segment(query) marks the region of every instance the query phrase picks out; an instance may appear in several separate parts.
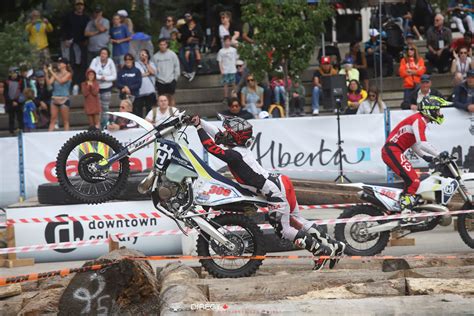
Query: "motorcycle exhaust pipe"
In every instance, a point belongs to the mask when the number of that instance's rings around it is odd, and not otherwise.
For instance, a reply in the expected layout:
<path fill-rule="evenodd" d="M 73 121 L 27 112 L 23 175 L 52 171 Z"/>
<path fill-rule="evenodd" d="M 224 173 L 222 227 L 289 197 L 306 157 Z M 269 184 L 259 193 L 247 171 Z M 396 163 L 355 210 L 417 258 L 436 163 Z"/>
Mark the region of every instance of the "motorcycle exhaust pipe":
<path fill-rule="evenodd" d="M 376 226 L 368 227 L 367 229 L 367 233 L 371 234 L 385 231 L 389 231 L 395 228 L 399 227 L 399 221 L 397 220 L 398 221 L 393 221 L 382 224 Z"/>
<path fill-rule="evenodd" d="M 154 169 L 152 170 L 151 170 L 147 177 L 142 180 L 138 186 L 137 189 L 140 194 L 146 194 L 150 192 L 151 188 L 156 177 L 156 173 Z"/>

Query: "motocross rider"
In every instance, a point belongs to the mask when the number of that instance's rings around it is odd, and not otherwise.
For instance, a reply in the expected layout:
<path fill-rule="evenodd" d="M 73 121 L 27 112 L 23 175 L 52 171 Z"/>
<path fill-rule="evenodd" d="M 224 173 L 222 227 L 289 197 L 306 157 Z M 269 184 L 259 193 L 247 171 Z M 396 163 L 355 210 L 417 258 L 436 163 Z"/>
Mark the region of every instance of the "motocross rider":
<path fill-rule="evenodd" d="M 202 144 L 208 152 L 227 163 L 230 171 L 241 186 L 266 198 L 269 203 L 270 222 L 280 236 L 293 242 L 297 247 L 308 250 L 315 256 L 337 257 L 328 261 L 331 270 L 345 250 L 345 243 L 336 241 L 327 234 L 318 226 L 299 215 L 299 209 L 292 182 L 286 175 L 272 174 L 261 166 L 254 157 L 249 147 L 252 143 L 252 125 L 247 121 L 239 117 L 228 117 L 224 119 L 223 124 L 224 131 L 220 131 L 217 127 L 199 118 L 199 116 L 194 116 L 191 121 L 196 128 Z M 323 269 L 329 258 L 320 258 L 315 261 L 315 270 Z"/>
<path fill-rule="evenodd" d="M 405 185 L 399 201 L 402 215 L 408 215 L 412 213 L 412 209 L 416 204 L 419 198 L 416 194 L 418 188 L 420 184 L 420 180 L 415 170 L 404 154 L 405 151 L 410 148 L 419 156 L 427 162 L 431 162 L 433 158 L 439 155 L 439 151 L 428 142 L 425 134 L 427 123 L 443 124 L 444 118 L 440 111 L 440 107 L 449 105 L 450 103 L 442 98 L 434 96 L 426 96 L 418 105 L 418 112 L 409 116 L 403 120 L 391 131 L 381 152 L 383 161 L 399 176 L 403 179 Z"/>

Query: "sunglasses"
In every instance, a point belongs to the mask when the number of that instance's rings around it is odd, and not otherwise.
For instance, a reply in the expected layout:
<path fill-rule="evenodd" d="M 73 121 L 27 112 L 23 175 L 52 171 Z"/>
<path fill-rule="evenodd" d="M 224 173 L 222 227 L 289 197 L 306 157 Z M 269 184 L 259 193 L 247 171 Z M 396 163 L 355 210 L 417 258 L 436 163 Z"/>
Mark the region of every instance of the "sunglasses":
<path fill-rule="evenodd" d="M 132 58 L 125 58 L 125 61 L 134 61 L 134 59 Z"/>
<path fill-rule="evenodd" d="M 252 82 L 256 80 L 253 79 L 247 79 L 247 82 Z"/>
<path fill-rule="evenodd" d="M 126 109 L 126 107 L 124 106 L 120 106 L 120 109 Z"/>
<path fill-rule="evenodd" d="M 408 51 L 414 51 L 416 49 L 412 48 L 408 48 Z"/>
<path fill-rule="evenodd" d="M 461 51 L 460 54 L 463 55 L 467 55 L 467 51 Z"/>
<path fill-rule="evenodd" d="M 169 19 L 167 19 L 166 22 L 173 22 L 173 20 Z"/>
<path fill-rule="evenodd" d="M 376 97 L 376 94 L 369 94 L 369 97 Z"/>

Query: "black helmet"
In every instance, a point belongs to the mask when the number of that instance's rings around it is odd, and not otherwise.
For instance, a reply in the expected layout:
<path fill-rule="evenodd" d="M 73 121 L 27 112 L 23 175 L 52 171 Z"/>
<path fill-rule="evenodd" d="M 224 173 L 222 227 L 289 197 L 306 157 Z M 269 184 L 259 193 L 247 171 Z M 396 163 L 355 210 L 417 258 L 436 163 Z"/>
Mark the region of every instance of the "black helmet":
<path fill-rule="evenodd" d="M 440 97 L 434 96 L 427 96 L 422 99 L 418 105 L 418 111 L 433 122 L 437 124 L 442 124 L 444 120 L 444 116 L 440 112 L 441 107 L 444 107 L 453 104 Z"/>
<path fill-rule="evenodd" d="M 226 132 L 218 132 L 215 136 L 215 140 L 217 144 L 222 144 L 226 146 L 244 146 L 248 144 L 247 142 L 252 138 L 253 130 L 252 125 L 246 120 L 242 118 L 238 117 L 226 117 L 223 122 L 223 126 Z"/>

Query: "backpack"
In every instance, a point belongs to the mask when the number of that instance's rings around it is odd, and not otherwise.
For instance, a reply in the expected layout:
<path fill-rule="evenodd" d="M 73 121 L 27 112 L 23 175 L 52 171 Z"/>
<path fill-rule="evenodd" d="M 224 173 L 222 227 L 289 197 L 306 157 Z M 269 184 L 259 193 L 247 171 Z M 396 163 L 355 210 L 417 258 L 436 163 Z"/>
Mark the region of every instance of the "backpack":
<path fill-rule="evenodd" d="M 268 110 L 268 111 L 272 118 L 281 118 L 285 117 L 285 112 L 284 107 L 278 104 L 271 104 Z"/>

